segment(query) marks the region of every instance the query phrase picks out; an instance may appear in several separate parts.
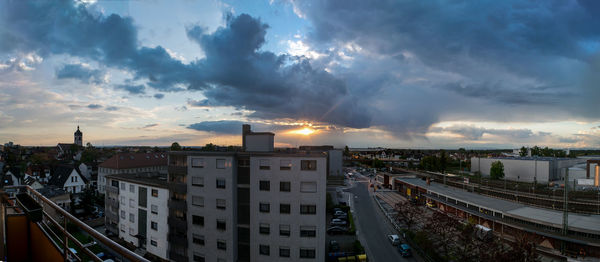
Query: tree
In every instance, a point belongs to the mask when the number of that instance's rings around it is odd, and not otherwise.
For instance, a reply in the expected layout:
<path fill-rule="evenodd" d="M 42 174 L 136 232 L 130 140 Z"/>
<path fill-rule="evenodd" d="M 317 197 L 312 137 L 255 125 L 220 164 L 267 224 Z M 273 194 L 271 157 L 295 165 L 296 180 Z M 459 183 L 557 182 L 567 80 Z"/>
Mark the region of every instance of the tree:
<path fill-rule="evenodd" d="M 170 150 L 173 151 L 180 151 L 182 149 L 178 142 L 173 142 L 175 143 L 172 143 Z"/>
<path fill-rule="evenodd" d="M 347 144 L 344 149 L 344 155 L 346 156 L 350 156 L 349 146 L 348 148 Z"/>
<path fill-rule="evenodd" d="M 202 147 L 201 151 L 216 151 L 216 146 L 214 144 L 210 143 Z"/>
<path fill-rule="evenodd" d="M 406 225 L 407 229 L 410 230 L 412 225 L 414 225 L 421 216 L 422 218 L 423 210 L 418 207 L 414 205 L 407 201 L 402 201 L 395 204 L 395 210 L 397 214 L 396 219 L 397 221 Z"/>
<path fill-rule="evenodd" d="M 458 221 L 441 212 L 434 212 L 432 216 L 429 220 L 425 227 L 425 228 L 441 247 L 443 252 L 441 254 L 443 258 L 448 259 L 450 255 L 450 251 L 451 245 L 455 240 L 457 233 L 456 225 Z"/>
<path fill-rule="evenodd" d="M 528 155 L 528 151 L 526 147 L 524 146 L 522 147 L 521 148 L 519 154 L 522 157 L 526 157 Z"/>
<path fill-rule="evenodd" d="M 531 155 L 534 156 L 541 156 L 541 148 L 536 145 L 537 146 L 532 147 L 531 150 Z"/>
<path fill-rule="evenodd" d="M 439 160 L 438 171 L 442 173 L 445 173 L 446 168 L 448 163 L 447 164 L 448 160 L 445 150 L 441 150 L 440 156 Z"/>
<path fill-rule="evenodd" d="M 504 169 L 503 165 L 501 161 L 496 161 L 492 163 L 490 170 L 490 175 L 491 179 L 500 179 L 504 177 Z"/>

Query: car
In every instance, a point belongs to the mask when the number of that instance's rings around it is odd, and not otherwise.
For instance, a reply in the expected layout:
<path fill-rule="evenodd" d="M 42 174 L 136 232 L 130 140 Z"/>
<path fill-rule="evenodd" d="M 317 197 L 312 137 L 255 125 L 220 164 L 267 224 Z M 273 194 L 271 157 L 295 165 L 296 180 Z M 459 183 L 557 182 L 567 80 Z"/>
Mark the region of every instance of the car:
<path fill-rule="evenodd" d="M 400 244 L 400 239 L 398 235 L 388 235 L 388 239 L 393 246 L 395 246 L 399 244 Z"/>
<path fill-rule="evenodd" d="M 337 219 L 335 218 L 330 221 L 330 225 L 331 225 L 334 226 L 332 225 L 344 226 L 348 223 L 347 222 L 341 219 Z"/>
<path fill-rule="evenodd" d="M 344 211 L 340 208 L 333 208 L 332 211 L 335 215 L 336 212 L 342 212 Z"/>
<path fill-rule="evenodd" d="M 411 247 L 407 244 L 400 244 L 402 245 L 398 245 L 398 250 L 403 257 L 410 257 L 412 255 L 411 251 Z"/>
<path fill-rule="evenodd" d="M 337 216 L 341 216 L 346 217 L 347 215 L 346 213 L 340 210 L 339 211 L 335 211 L 333 215 L 337 217 Z"/>
<path fill-rule="evenodd" d="M 332 226 L 327 229 L 327 233 L 331 235 L 338 234 L 343 234 L 347 232 L 347 228 L 340 226 Z"/>

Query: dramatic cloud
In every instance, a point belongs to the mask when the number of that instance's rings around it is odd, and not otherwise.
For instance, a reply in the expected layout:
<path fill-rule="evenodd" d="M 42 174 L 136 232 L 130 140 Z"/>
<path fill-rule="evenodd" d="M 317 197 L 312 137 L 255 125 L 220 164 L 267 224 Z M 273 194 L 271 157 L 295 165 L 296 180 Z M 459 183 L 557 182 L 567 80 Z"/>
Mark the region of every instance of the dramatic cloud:
<path fill-rule="evenodd" d="M 99 84 L 104 82 L 105 73 L 101 70 L 96 69 L 92 69 L 86 66 L 79 64 L 66 64 L 61 68 L 56 71 L 56 77 L 59 79 L 67 79 L 65 78 L 77 79 L 85 83 L 90 83 Z"/>
<path fill-rule="evenodd" d="M 499 136 L 515 140 L 521 140 L 530 138 L 535 137 L 539 137 L 548 136 L 552 133 L 543 132 L 539 132 L 535 133 L 529 129 L 492 129 L 481 127 L 466 125 L 454 125 L 449 127 L 439 127 L 431 128 L 430 132 L 447 132 L 453 134 L 459 135 L 468 140 L 480 140 L 484 134 Z"/>
<path fill-rule="evenodd" d="M 260 132 L 263 131 L 271 132 L 288 130 L 298 128 L 298 126 L 294 125 L 269 124 L 263 123 L 250 122 L 246 122 L 235 120 L 221 120 L 219 121 L 205 121 L 193 124 L 188 126 L 189 129 L 198 130 L 196 131 L 212 132 L 222 134 L 226 134 L 230 135 L 241 134 L 243 124 L 251 124 L 252 130 Z"/>
<path fill-rule="evenodd" d="M 161 99 L 164 98 L 165 95 L 160 93 L 158 93 L 153 96 L 153 97 L 157 99 Z"/>
<path fill-rule="evenodd" d="M 134 95 L 140 94 L 144 94 L 146 89 L 145 85 L 135 85 L 127 84 L 124 84 L 120 85 L 116 85 L 115 88 L 116 89 L 124 90 Z"/>

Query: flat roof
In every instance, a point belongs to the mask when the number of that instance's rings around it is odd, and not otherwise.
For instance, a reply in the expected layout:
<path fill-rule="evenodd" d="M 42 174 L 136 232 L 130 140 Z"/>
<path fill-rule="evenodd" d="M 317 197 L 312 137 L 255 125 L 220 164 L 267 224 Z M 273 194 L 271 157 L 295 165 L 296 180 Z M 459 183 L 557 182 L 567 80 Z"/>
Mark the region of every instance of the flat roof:
<path fill-rule="evenodd" d="M 569 158 L 549 157 L 522 157 L 518 156 L 520 157 L 481 157 L 481 159 L 488 159 L 507 160 L 528 160 L 547 161 L 553 161 L 558 160 L 556 161 L 571 160 L 576 160 L 583 161 L 582 159 L 576 158 Z M 478 157 L 471 157 L 474 158 L 480 158 Z"/>
<path fill-rule="evenodd" d="M 394 178 L 394 179 L 426 189 L 429 191 L 467 203 L 491 210 L 501 212 L 505 215 L 533 222 L 538 222 L 560 228 L 562 228 L 563 211 L 559 211 L 530 206 L 496 198 L 486 196 L 470 192 L 454 187 L 447 186 L 434 182 L 429 185 L 421 179 L 417 178 Z M 569 213 L 568 220 L 569 228 L 575 228 L 579 231 L 584 232 L 592 232 L 596 234 L 600 232 L 600 215 L 590 215 L 573 213 Z"/>
<path fill-rule="evenodd" d="M 140 173 L 134 173 L 120 174 L 108 175 L 105 177 L 121 181 L 123 181 L 155 187 L 163 188 L 167 188 L 167 174 L 162 174 L 155 172 L 142 172 Z"/>
<path fill-rule="evenodd" d="M 236 156 L 259 157 L 263 156 L 278 157 L 327 157 L 326 152 L 310 151 L 299 151 L 287 152 L 283 151 L 271 152 L 247 152 L 249 151 L 241 152 L 228 152 L 206 151 L 199 151 L 192 150 L 188 151 L 172 151 L 168 154 L 184 155 L 197 156 L 227 156 L 231 157 Z"/>

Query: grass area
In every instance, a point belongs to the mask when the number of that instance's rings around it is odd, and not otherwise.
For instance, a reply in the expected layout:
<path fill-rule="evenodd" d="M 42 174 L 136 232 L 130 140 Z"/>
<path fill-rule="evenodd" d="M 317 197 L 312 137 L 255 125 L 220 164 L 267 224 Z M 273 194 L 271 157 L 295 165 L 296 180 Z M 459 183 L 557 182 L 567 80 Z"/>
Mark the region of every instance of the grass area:
<path fill-rule="evenodd" d="M 85 233 L 78 228 L 68 223 L 67 229 L 72 236 L 76 239 L 83 245 L 84 245 L 95 240 L 90 236 Z M 83 261 L 94 261 L 88 255 L 71 240 L 69 240 L 69 248 L 73 248 L 77 253 L 76 255 Z M 58 239 L 51 234 L 51 238 L 57 243 L 60 248 L 64 248 L 62 242 L 64 240 L 64 236 L 62 232 L 55 226 L 51 226 L 50 230 L 56 233 Z M 92 253 L 97 254 L 101 252 L 105 252 L 103 248 L 97 244 L 89 247 L 88 248 Z"/>
<path fill-rule="evenodd" d="M 356 233 L 355 222 L 354 224 L 353 216 L 351 212 L 348 212 L 348 222 L 350 226 L 349 229 L 348 233 L 354 235 Z"/>

